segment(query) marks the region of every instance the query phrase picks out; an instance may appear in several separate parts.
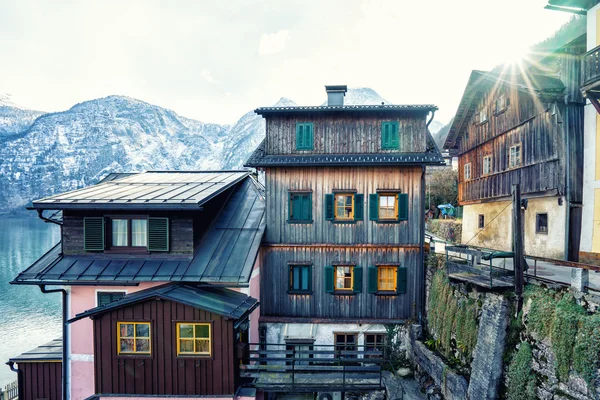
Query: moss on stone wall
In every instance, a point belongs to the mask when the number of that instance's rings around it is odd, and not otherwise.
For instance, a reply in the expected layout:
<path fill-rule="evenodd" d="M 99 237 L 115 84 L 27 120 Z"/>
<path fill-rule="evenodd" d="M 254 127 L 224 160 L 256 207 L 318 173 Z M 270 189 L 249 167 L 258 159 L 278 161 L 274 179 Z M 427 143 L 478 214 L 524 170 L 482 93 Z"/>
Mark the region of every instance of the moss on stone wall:
<path fill-rule="evenodd" d="M 536 378 L 531 369 L 533 356 L 531 347 L 529 343 L 525 342 L 520 345 L 518 350 L 515 354 L 510 364 L 508 371 L 508 379 L 509 383 L 508 387 L 507 396 L 507 400 L 533 400 L 538 399 L 535 392 Z"/>
<path fill-rule="evenodd" d="M 433 234 L 442 238 L 448 241 L 459 243 L 461 242 L 462 230 L 462 220 L 442 219 L 430 219 L 427 223 L 426 229 Z"/>
<path fill-rule="evenodd" d="M 456 289 L 451 286 L 442 270 L 437 270 L 433 276 L 428 301 L 428 330 L 434 341 L 428 343 L 435 346 L 438 351 L 448 358 L 461 360 L 464 365 L 469 364 L 477 339 L 478 326 L 477 321 L 479 309 L 476 301 L 459 294 Z"/>

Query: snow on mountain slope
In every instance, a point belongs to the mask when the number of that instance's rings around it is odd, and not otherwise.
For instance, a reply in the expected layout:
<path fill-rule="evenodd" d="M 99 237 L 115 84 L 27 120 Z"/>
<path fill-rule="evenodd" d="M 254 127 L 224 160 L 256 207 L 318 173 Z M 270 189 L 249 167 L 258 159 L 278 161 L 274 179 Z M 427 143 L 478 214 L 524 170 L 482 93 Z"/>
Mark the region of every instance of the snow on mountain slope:
<path fill-rule="evenodd" d="M 0 142 L 7 137 L 18 133 L 28 128 L 34 121 L 38 117 L 44 113 L 39 111 L 31 110 L 14 103 L 10 95 L 0 93 Z"/>
<path fill-rule="evenodd" d="M 228 128 L 217 124 L 206 124 L 178 116 L 175 112 L 134 99 L 118 96 L 110 96 L 105 98 L 83 102 L 64 112 L 46 114 L 38 118 L 28 129 L 5 140 L 0 149 L 0 205 L 5 209 L 20 208 L 31 200 L 95 183 L 109 172 L 138 171 L 156 169 L 174 170 L 209 169 L 219 168 L 218 155 L 221 146 L 219 142 Z"/>

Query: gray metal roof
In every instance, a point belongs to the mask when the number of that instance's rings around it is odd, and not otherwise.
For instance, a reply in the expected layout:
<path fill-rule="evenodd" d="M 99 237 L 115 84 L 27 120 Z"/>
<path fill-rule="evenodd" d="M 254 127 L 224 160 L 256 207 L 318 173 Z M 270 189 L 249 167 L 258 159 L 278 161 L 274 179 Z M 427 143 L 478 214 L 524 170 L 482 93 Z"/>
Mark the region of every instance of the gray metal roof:
<path fill-rule="evenodd" d="M 409 111 L 414 112 L 418 111 L 423 112 L 427 112 L 437 110 L 437 106 L 431 104 L 419 105 L 398 105 L 385 104 L 381 105 L 365 105 L 319 106 L 293 106 L 271 107 L 262 107 L 255 110 L 258 115 L 280 114 L 303 113 L 309 113 L 338 112 L 405 112 Z"/>
<path fill-rule="evenodd" d="M 264 139 L 243 166 L 248 167 L 269 167 L 302 166 L 367 166 L 396 165 L 439 165 L 445 163 L 442 155 L 428 132 L 427 145 L 427 151 L 422 153 L 399 153 L 395 154 L 387 153 L 340 154 L 280 155 L 267 155 L 265 149 L 265 142 Z"/>
<path fill-rule="evenodd" d="M 87 255 L 61 255 L 61 243 L 58 244 L 14 279 L 14 284 L 89 284 L 95 282 L 105 284 L 113 282 L 134 283 L 153 281 L 158 282 L 174 281 L 243 284 L 248 282 L 266 226 L 264 217 L 265 205 L 264 196 L 253 179 L 250 177 L 239 183 L 208 230 L 193 257 L 178 256 L 165 254 L 159 258 L 151 258 L 143 256 L 103 254 Z"/>
<path fill-rule="evenodd" d="M 20 363 L 29 362 L 60 362 L 62 359 L 62 338 L 59 338 L 38 347 L 32 350 L 30 350 L 18 356 L 10 358 L 9 361 L 14 362 Z"/>
<path fill-rule="evenodd" d="M 127 295 L 121 299 L 103 306 L 93 308 L 77 315 L 67 322 L 70 323 L 91 316 L 103 313 L 137 303 L 150 299 L 159 298 L 187 305 L 192 307 L 201 309 L 237 320 L 241 320 L 259 305 L 257 300 L 245 294 L 224 288 L 205 286 L 200 286 L 184 283 L 170 283 L 163 285 L 143 290 Z"/>
<path fill-rule="evenodd" d="M 109 176 L 99 183 L 88 187 L 44 198 L 33 202 L 33 209 L 191 209 L 196 209 L 204 203 L 241 180 L 248 175 L 248 171 L 206 171 L 172 172 L 150 171 L 126 176 Z"/>

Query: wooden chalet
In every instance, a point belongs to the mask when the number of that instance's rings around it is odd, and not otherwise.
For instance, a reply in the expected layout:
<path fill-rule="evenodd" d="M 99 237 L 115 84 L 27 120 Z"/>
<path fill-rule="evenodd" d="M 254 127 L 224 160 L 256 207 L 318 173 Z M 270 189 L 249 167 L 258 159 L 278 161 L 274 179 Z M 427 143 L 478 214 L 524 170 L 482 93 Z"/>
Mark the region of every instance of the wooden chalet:
<path fill-rule="evenodd" d="M 311 107 L 264 107 L 254 111 L 266 119 L 266 137 L 245 165 L 264 171 L 266 186 L 266 233 L 261 249 L 260 343 L 252 352 L 253 362 L 242 367 L 243 376 L 255 378 L 254 387 L 270 392 L 320 392 L 379 389 L 381 365 L 386 339 L 384 324 L 399 324 L 422 318 L 424 303 L 423 251 L 424 235 L 424 179 L 426 165 L 443 165 L 444 161 L 428 131 L 428 115 L 438 109 L 432 105 L 344 105 L 345 86 L 327 86 L 328 105 Z"/>
<path fill-rule="evenodd" d="M 498 250 L 512 250 L 511 196 L 513 184 L 520 183 L 523 198 L 525 254 L 562 259 L 577 260 L 582 219 L 583 153 L 583 132 L 584 100 L 579 90 L 581 71 L 581 55 L 585 50 L 585 35 L 577 34 L 555 48 L 547 49 L 528 64 L 517 67 L 500 67 L 491 72 L 472 71 L 445 144 L 446 148 L 459 157 L 459 204 L 464 206 L 462 242 Z"/>
<path fill-rule="evenodd" d="M 158 171 L 132 174 L 112 174 L 96 185 L 34 201 L 31 206 L 44 220 L 61 225 L 62 241 L 14 279 L 13 284 L 37 285 L 45 292 L 62 292 L 64 328 L 61 360 L 69 360 L 61 365 L 60 377 L 51 381 L 52 386 L 61 381 L 61 387 L 51 390 L 73 399 L 161 396 L 194 398 L 233 397 L 242 384 L 238 371 L 244 345 L 251 340 L 258 340 L 258 316 L 251 315 L 258 304 L 259 290 L 258 253 L 265 229 L 265 209 L 264 188 L 246 171 L 172 172 Z M 24 389 L 41 378 L 21 358 L 14 358 L 18 370 L 32 371 L 19 375 Z"/>

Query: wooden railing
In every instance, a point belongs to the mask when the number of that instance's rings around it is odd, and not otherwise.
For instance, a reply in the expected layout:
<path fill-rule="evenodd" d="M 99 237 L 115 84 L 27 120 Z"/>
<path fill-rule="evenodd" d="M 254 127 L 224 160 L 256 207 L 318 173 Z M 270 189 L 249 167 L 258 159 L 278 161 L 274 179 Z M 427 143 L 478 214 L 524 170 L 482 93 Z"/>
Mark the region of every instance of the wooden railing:
<path fill-rule="evenodd" d="M 586 86 L 591 84 L 600 80 L 600 46 L 598 46 L 584 54 L 582 60 L 582 69 L 583 73 L 582 86 Z"/>
<path fill-rule="evenodd" d="M 18 399 L 18 381 L 14 381 L 5 386 L 3 390 L 0 389 L 0 399 L 3 400 L 13 400 Z"/>
<path fill-rule="evenodd" d="M 323 390 L 334 391 L 357 390 L 378 390 L 383 388 L 382 370 L 388 362 L 383 354 L 387 352 L 383 346 L 346 345 L 342 347 L 331 345 L 301 345 L 310 346 L 308 350 L 297 350 L 295 346 L 282 344 L 250 344 L 248 354 L 240 372 L 241 378 L 254 378 L 253 385 L 258 388 L 265 390 L 304 391 L 316 391 Z"/>

